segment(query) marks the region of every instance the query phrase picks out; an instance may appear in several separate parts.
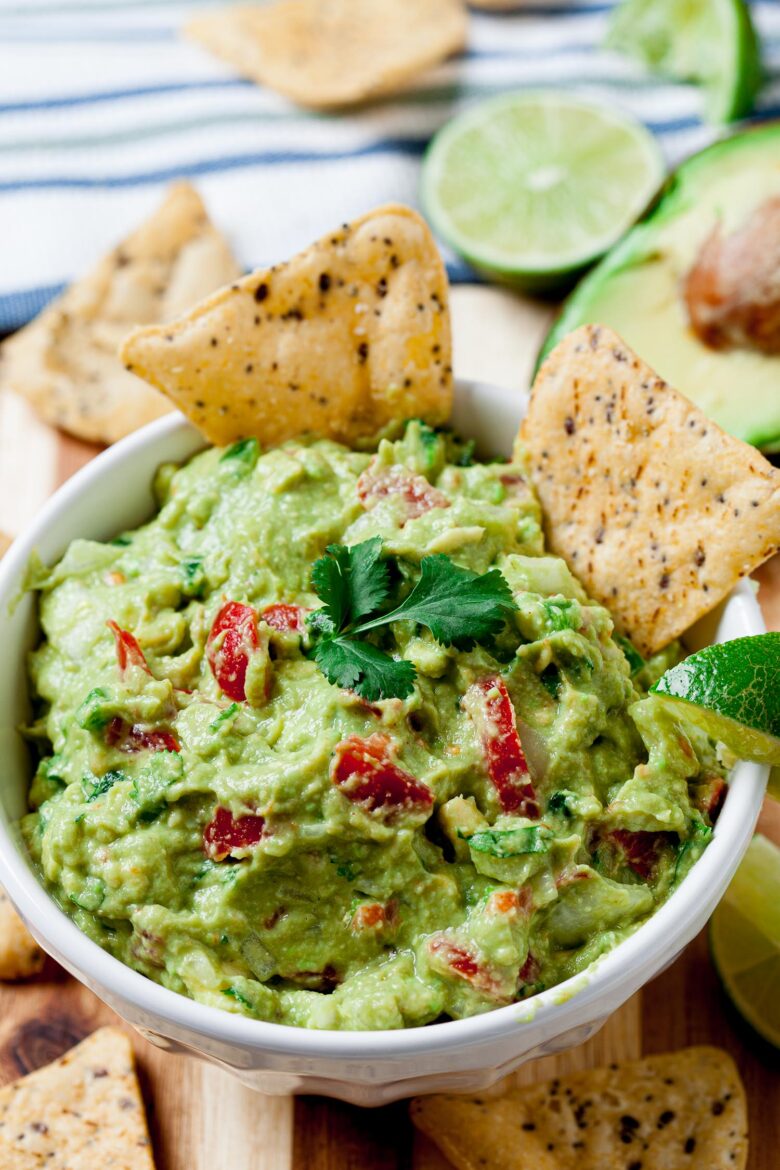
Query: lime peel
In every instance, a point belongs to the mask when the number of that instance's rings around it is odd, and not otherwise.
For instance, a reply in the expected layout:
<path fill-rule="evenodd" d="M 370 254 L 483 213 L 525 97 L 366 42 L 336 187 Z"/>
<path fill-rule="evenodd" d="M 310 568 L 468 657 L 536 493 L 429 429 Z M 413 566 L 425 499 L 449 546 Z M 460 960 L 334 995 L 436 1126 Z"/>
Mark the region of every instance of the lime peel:
<path fill-rule="evenodd" d="M 734 640 L 709 647 L 695 653 L 665 673 L 651 689 L 674 714 L 684 717 L 702 728 L 715 739 L 723 743 L 740 758 L 765 764 L 780 765 L 780 633 L 774 632 Z"/>

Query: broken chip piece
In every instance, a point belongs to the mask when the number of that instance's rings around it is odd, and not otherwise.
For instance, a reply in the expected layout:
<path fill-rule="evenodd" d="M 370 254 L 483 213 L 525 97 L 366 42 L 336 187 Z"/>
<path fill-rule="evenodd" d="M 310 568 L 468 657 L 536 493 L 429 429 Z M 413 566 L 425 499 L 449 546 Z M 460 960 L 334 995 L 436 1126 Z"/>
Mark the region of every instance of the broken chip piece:
<path fill-rule="evenodd" d="M 73 1170 L 77 1166 L 122 1170 L 154 1170 L 151 1146 L 129 1037 L 118 1028 L 104 1026 L 58 1060 L 0 1089 L 0 1164 L 31 1168 L 42 1164 L 49 1170 Z"/>
<path fill-rule="evenodd" d="M 31 323 L 6 341 L 0 350 L 0 389 L 10 389 L 26 397 L 43 420 L 85 440 L 111 443 L 170 410 L 170 403 L 142 381 L 128 374 L 116 356 L 117 345 L 133 326 L 168 320 L 186 309 L 191 303 L 238 276 L 240 270 L 223 238 L 210 221 L 198 193 L 185 182 L 174 185 L 157 211 L 83 277 L 75 282 Z"/>
<path fill-rule="evenodd" d="M 120 353 L 128 368 L 161 389 L 212 443 L 222 445 L 251 436 L 270 446 L 306 432 L 350 444 L 375 440 L 384 430 L 413 415 L 437 425 L 449 417 L 452 395 L 451 345 L 446 272 L 428 227 L 418 214 L 406 207 L 389 204 L 341 227 L 287 262 L 253 274 L 211 296 L 173 324 L 138 329 L 127 338 Z"/>
<path fill-rule="evenodd" d="M 22 922 L 4 891 L 0 887 L 0 980 L 12 981 L 28 977 L 39 972 L 43 965 L 45 956 Z"/>
<path fill-rule="evenodd" d="M 512 1088 L 499 1097 L 430 1096 L 411 1101 L 411 1115 L 415 1125 L 433 1140 L 459 1170 L 589 1170 L 678 1170 L 745 1170 L 748 1146 L 746 1097 L 737 1069 L 729 1054 L 714 1047 L 694 1047 L 561 1077 L 542 1084 Z"/>
<path fill-rule="evenodd" d="M 462 0 L 371 0 L 371 4 L 356 4 L 351 0 L 280 0 L 274 4 L 227 7 L 197 17 L 187 25 L 187 33 L 244 75 L 274 89 L 304 107 L 323 108 L 344 106 L 399 89 L 412 77 L 465 47 L 468 20 Z"/>
<path fill-rule="evenodd" d="M 780 473 L 750 446 L 726 434 L 687 399 L 662 380 L 607 327 L 587 324 L 564 338 L 543 364 L 536 378 L 520 438 L 531 456 L 533 480 L 543 509 L 549 548 L 564 558 L 590 594 L 609 609 L 619 630 L 647 657 L 661 649 L 721 601 L 738 582 L 780 548 Z"/>

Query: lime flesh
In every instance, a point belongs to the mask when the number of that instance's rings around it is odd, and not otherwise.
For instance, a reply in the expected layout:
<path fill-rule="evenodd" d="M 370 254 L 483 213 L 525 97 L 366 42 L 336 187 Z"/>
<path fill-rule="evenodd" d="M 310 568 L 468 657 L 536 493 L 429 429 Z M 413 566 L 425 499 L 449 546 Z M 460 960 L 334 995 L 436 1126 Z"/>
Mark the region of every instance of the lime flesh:
<path fill-rule="evenodd" d="M 722 901 L 717 908 L 710 923 L 710 944 L 713 960 L 725 989 L 740 1015 L 770 1044 L 780 1048 L 780 875 L 780 849 L 765 837 L 757 835 L 753 840 Z"/>
<path fill-rule="evenodd" d="M 657 190 L 664 175 L 663 161 L 654 139 L 640 123 L 600 105 L 588 103 L 554 91 L 507 94 L 483 103 L 451 121 L 436 135 L 425 158 L 422 183 L 423 204 L 437 232 L 475 267 L 502 280 L 527 288 L 553 287 L 604 253 L 636 220 Z"/>
<path fill-rule="evenodd" d="M 747 5 L 741 0 L 625 0 L 615 11 L 607 40 L 609 45 L 639 59 L 653 71 L 672 78 L 696 82 L 703 85 L 707 117 L 714 122 L 727 122 L 749 114 L 761 82 L 761 68 L 758 42 Z"/>
<path fill-rule="evenodd" d="M 780 633 L 768 633 L 734 640 L 700 650 L 665 673 L 651 689 L 674 711 L 700 726 L 740 758 L 780 766 Z"/>

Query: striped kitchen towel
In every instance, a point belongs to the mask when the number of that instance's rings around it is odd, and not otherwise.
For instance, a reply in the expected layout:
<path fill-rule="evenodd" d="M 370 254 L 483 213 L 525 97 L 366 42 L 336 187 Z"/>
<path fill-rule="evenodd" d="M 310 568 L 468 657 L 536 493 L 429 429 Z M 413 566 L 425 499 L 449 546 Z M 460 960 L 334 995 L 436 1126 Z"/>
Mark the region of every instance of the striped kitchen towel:
<path fill-rule="evenodd" d="M 214 7 L 220 0 L 181 3 L 163 0 L 0 0 L 0 333 L 18 327 L 154 208 L 170 180 L 185 176 L 198 185 L 212 214 L 247 269 L 291 254 L 336 224 L 390 199 L 416 204 L 421 156 L 432 133 L 453 114 L 486 95 L 517 87 L 566 86 L 634 113 L 657 133 L 671 163 L 712 139 L 714 132 L 699 120 L 699 95 L 692 87 L 651 80 L 637 65 L 601 48 L 610 5 L 596 0 L 530 0 L 517 13 L 471 13 L 468 52 L 425 74 L 406 92 L 346 114 L 320 114 L 301 111 L 273 92 L 245 81 L 179 33 L 195 8 Z M 760 98 L 757 117 L 780 116 L 780 0 L 756 0 L 753 7 L 770 76 Z M 452 279 L 471 279 L 474 274 L 447 254 Z"/>

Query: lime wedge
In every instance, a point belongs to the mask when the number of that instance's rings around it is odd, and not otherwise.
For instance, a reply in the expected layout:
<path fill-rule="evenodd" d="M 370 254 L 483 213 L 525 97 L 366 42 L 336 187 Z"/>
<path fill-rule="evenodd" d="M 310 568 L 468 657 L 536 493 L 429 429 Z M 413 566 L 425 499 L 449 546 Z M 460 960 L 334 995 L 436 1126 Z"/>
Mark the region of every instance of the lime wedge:
<path fill-rule="evenodd" d="M 646 207 L 662 181 L 665 166 L 654 138 L 640 123 L 609 108 L 554 91 L 506 94 L 477 105 L 444 126 L 432 141 L 423 164 L 422 197 L 427 214 L 438 234 L 477 269 L 495 278 L 527 289 L 554 288 L 603 254 L 626 231 Z"/>
<path fill-rule="evenodd" d="M 709 120 L 718 123 L 731 121 L 750 113 L 761 82 L 762 74 L 758 41 L 747 4 L 742 0 L 625 0 L 614 12 L 606 44 L 638 59 L 654 72 L 676 79 L 697 82 L 703 86 L 706 114 Z"/>
<path fill-rule="evenodd" d="M 765 837 L 757 835 L 753 839 L 723 899 L 715 911 L 710 924 L 710 944 L 712 957 L 725 989 L 740 1015 L 770 1044 L 780 1048 L 780 893 L 780 849 Z"/>
<path fill-rule="evenodd" d="M 733 639 L 698 651 L 663 674 L 651 690 L 678 714 L 701 727 L 740 758 L 767 764 L 780 765 L 780 632 Z"/>

